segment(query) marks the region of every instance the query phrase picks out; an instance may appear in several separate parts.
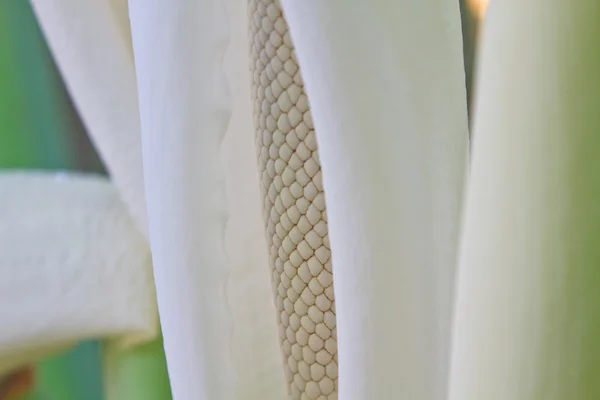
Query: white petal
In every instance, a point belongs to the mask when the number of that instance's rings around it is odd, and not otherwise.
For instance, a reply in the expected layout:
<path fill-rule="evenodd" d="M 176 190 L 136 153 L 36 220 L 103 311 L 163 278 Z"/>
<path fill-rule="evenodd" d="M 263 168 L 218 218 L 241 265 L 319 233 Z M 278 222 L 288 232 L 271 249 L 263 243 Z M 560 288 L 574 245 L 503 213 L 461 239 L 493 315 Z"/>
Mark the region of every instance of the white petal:
<path fill-rule="evenodd" d="M 146 233 L 146 211 L 144 195 L 138 105 L 135 72 L 127 9 L 127 0 L 91 0 L 87 1 L 57 0 L 32 0 L 34 9 L 67 87 L 95 145 L 107 167 L 113 180 L 136 223 Z"/>
<path fill-rule="evenodd" d="M 443 399 L 446 390 L 451 308 L 460 203 L 467 158 L 467 125 L 465 85 L 458 3 L 454 1 L 390 1 L 352 2 L 337 0 L 283 0 L 282 4 L 289 24 L 312 109 L 323 172 L 333 261 L 337 316 L 339 367 L 339 396 L 345 400 L 386 399 Z"/>
<path fill-rule="evenodd" d="M 157 333 L 156 305 L 149 251 L 146 242 L 135 226 L 113 187 L 101 177 L 60 174 L 11 172 L 0 174 L 0 302 L 0 370 L 10 368 L 52 352 L 69 344 L 85 338 L 118 337 L 123 344 L 134 344 L 154 337 Z"/>
<path fill-rule="evenodd" d="M 462 240 L 457 297 L 450 396 L 450 400 L 555 400 L 599 398 L 600 326 L 599 260 L 600 214 L 597 209 L 600 190 L 600 101 L 599 1 L 585 0 L 575 2 L 506 0 L 491 3 L 483 39 L 477 96 L 473 161 L 466 205 L 466 216 Z"/>
<path fill-rule="evenodd" d="M 222 2 L 215 0 L 140 1 L 130 0 L 130 13 L 139 91 L 145 181 L 148 209 L 150 239 L 165 348 L 174 399 L 223 400 L 232 399 L 234 394 L 234 363 L 231 345 L 233 326 L 232 314 L 227 303 L 227 283 L 232 270 L 226 255 L 224 238 L 227 221 L 227 206 L 223 168 L 220 156 L 221 144 L 229 122 L 230 110 L 222 64 L 229 34 Z"/>

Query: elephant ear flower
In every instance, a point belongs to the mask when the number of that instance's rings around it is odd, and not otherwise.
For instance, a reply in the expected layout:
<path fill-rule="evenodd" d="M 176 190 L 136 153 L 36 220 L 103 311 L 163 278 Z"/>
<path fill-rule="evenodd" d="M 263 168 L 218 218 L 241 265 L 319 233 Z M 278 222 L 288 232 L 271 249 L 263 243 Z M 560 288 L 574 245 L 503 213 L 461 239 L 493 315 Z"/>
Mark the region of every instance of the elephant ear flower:
<path fill-rule="evenodd" d="M 141 148 L 136 80 L 126 0 L 94 0 L 83 2 L 64 0 L 31 0 L 34 10 L 67 88 L 94 144 L 108 170 L 112 181 L 142 233 L 147 235 L 147 226 Z"/>
<path fill-rule="evenodd" d="M 250 107 L 261 93 L 249 93 L 246 4 L 238 0 L 180 0 L 172 2 L 131 0 L 95 1 L 80 4 L 65 0 L 32 1 L 65 82 L 136 226 L 150 242 L 158 303 L 173 394 L 177 399 L 281 399 L 285 397 L 283 370 L 279 356 L 260 209 Z M 339 304 L 341 387 L 356 398 L 397 396 L 396 370 L 407 383 L 399 391 L 411 397 L 435 398 L 445 387 L 459 206 L 466 161 L 467 141 L 466 104 L 461 53 L 458 6 L 448 0 L 439 9 L 427 4 L 402 2 L 389 9 L 382 0 L 364 8 L 333 2 L 327 4 L 283 2 L 313 111 L 329 213 L 333 259 L 338 271 L 335 283 Z M 399 317 L 390 319 L 389 311 L 398 305 Z M 294 396 L 314 396 L 312 390 Z M 274 3 L 262 5 L 272 11 Z"/>

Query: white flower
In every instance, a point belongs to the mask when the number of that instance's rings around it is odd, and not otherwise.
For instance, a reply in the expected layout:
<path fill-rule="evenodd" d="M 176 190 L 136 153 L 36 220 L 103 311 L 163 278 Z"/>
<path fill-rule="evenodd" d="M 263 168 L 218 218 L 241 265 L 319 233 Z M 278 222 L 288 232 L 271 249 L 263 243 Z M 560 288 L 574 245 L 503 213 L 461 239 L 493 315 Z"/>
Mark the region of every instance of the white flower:
<path fill-rule="evenodd" d="M 456 0 L 389 1 L 281 0 L 297 55 L 287 47 L 281 57 L 298 60 L 311 104 L 326 197 L 336 296 L 339 366 L 339 396 L 344 400 L 476 400 L 533 399 L 555 400 L 593 398 L 600 390 L 595 376 L 597 365 L 596 247 L 589 239 L 598 233 L 597 188 L 599 79 L 597 0 L 583 0 L 577 3 L 508 0 L 492 6 L 479 80 L 473 173 L 464 204 L 462 195 L 467 167 L 468 134 L 459 9 Z M 284 399 L 286 386 L 278 353 L 253 156 L 245 8 L 243 0 L 147 0 L 113 1 L 34 0 L 34 6 L 71 93 L 137 227 L 149 238 L 168 365 L 175 400 Z M 2 344 L 42 348 L 50 327 L 71 341 L 63 318 L 35 332 L 36 314 L 31 311 L 25 338 L 12 336 Z M 27 217 L 27 204 L 15 197 L 25 233 L 37 237 L 25 228 L 46 222 L 49 233 L 69 217 L 53 210 L 48 220 Z M 321 395 L 307 389 L 313 372 L 305 361 L 297 379 L 295 396 L 314 399 Z M 282 24 L 278 2 L 262 1 L 265 17 L 250 21 L 254 24 Z M 140 274 L 144 275 L 144 247 L 129 226 L 105 229 L 138 244 Z M 251 99 L 261 108 L 261 99 L 280 95 L 287 81 L 269 88 L 255 76 L 262 87 Z M 108 331 L 124 335 L 132 332 L 119 324 L 122 314 L 103 309 Z M 251 40 L 274 52 L 266 43 L 292 41 L 291 38 L 258 32 Z M 88 242 L 65 238 L 59 244 L 72 247 L 68 254 L 88 254 Z M 151 310 L 153 300 L 143 295 L 131 310 Z M 82 315 L 99 299 L 90 295 L 75 315 Z M 459 248 L 460 208 L 466 213 L 464 234 Z M 257 126 L 291 122 L 268 120 L 258 111 Z M 84 331 L 95 322 L 81 317 L 76 325 Z M 39 246 L 41 259 L 60 250 Z M 295 69 L 283 62 L 270 69 L 273 82 L 278 68 Z M 26 178 L 14 180 L 15 194 L 28 183 Z M 55 266 L 65 274 L 80 263 Z M 102 211 L 81 206 L 82 216 Z M 103 234 L 93 240 L 112 244 Z M 88 273 L 103 274 L 100 265 Z M 101 264 L 116 269 L 118 261 Z M 282 341 L 289 333 L 280 327 Z"/>

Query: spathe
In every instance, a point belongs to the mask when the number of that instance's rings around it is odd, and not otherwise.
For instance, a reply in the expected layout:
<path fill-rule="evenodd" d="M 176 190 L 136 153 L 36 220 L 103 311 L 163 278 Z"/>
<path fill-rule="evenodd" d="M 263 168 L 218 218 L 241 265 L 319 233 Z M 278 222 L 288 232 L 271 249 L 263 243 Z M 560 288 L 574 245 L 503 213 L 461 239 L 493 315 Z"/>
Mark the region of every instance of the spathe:
<path fill-rule="evenodd" d="M 92 140 L 107 168 L 113 181 L 140 230 L 147 236 L 146 210 L 144 196 L 141 145 L 139 131 L 139 116 L 134 63 L 128 19 L 126 0 L 94 0 L 82 2 L 63 0 L 33 0 L 32 5 L 64 81 Z"/>
<path fill-rule="evenodd" d="M 332 252 L 337 315 L 339 370 L 339 396 L 345 400 L 386 399 L 436 400 L 444 398 L 447 384 L 450 328 L 460 207 L 467 160 L 468 138 L 466 96 L 458 1 L 373 1 L 361 3 L 338 0 L 283 0 L 282 5 L 289 24 L 311 106 L 322 168 Z"/>

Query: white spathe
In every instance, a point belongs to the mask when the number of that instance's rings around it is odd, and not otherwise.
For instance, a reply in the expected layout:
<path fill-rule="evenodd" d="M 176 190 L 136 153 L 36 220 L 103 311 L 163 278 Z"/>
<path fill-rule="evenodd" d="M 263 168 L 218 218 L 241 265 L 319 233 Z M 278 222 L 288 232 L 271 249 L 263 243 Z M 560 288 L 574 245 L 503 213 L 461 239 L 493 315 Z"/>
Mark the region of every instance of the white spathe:
<path fill-rule="evenodd" d="M 235 378 L 231 345 L 233 322 L 226 295 L 230 266 L 225 252 L 224 237 L 228 214 L 223 169 L 219 154 L 230 116 L 230 107 L 222 63 L 229 35 L 224 5 L 212 0 L 198 1 L 186 0 L 168 4 L 158 0 L 148 1 L 131 0 L 130 14 L 139 92 L 142 142 L 150 238 L 165 348 L 174 399 L 232 399 Z M 179 351 L 183 342 L 186 351 Z"/>
<path fill-rule="evenodd" d="M 337 317 L 339 366 L 339 397 L 345 400 L 389 399 L 416 400 L 445 400 L 450 346 L 450 326 L 460 206 L 467 163 L 468 137 L 465 81 L 461 47 L 461 28 L 458 2 L 450 0 L 430 1 L 390 1 L 350 2 L 339 0 L 281 0 L 288 21 L 311 106 L 322 167 L 333 261 Z"/>
<path fill-rule="evenodd" d="M 254 162 L 243 167 L 253 153 L 251 122 L 247 116 L 240 134 L 247 132 L 247 137 L 227 142 L 234 149 L 224 150 L 224 141 L 232 110 L 223 62 L 231 35 L 225 3 L 217 1 L 184 1 L 170 3 L 130 1 L 130 14 L 139 92 L 146 193 L 157 293 L 174 399 L 280 399 L 284 392 L 283 375 L 279 369 L 274 308 L 270 302 L 268 264 L 237 264 L 246 253 L 259 260 L 254 251 L 265 248 L 263 234 L 238 247 L 228 246 L 227 240 L 249 238 L 248 232 L 260 232 L 257 177 Z M 248 221 L 253 229 L 243 228 L 244 236 L 233 234 L 242 225 L 230 225 L 229 216 L 233 213 L 236 224 Z M 240 51 L 241 60 L 235 52 L 236 71 L 248 65 L 245 51 Z M 223 160 L 223 153 L 227 154 L 227 160 L 247 152 L 240 162 L 230 165 Z M 248 112 L 250 97 L 243 107 Z M 236 22 L 244 14 L 237 12 Z M 243 10 L 238 2 L 234 9 Z M 243 336 L 246 329 L 252 336 Z M 249 198 L 248 205 L 240 206 Z M 246 89 L 240 95 L 249 95 Z"/>
<path fill-rule="evenodd" d="M 108 337 L 117 339 L 124 345 L 134 345 L 154 337 L 158 330 L 158 324 L 150 255 L 147 243 L 130 217 L 117 192 L 107 180 L 101 177 L 62 173 L 22 172 L 6 172 L 0 174 L 0 303 L 0 372 L 54 353 L 82 339 Z"/>

